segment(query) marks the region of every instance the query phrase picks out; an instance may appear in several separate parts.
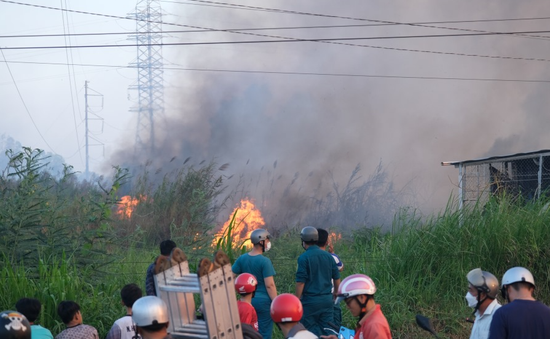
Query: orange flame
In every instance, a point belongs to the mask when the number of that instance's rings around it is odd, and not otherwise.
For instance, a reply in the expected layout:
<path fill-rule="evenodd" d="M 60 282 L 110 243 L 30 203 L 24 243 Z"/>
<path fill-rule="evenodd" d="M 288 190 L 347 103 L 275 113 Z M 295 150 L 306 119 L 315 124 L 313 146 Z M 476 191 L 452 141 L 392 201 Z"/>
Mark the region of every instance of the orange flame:
<path fill-rule="evenodd" d="M 117 208 L 116 214 L 122 218 L 125 218 L 130 219 L 131 216 L 134 210 L 138 203 L 145 199 L 146 198 L 141 196 L 138 198 L 132 198 L 131 196 L 127 195 L 128 196 L 123 196 L 120 201 Z"/>
<path fill-rule="evenodd" d="M 228 221 L 225 222 L 221 230 L 216 235 L 214 241 L 214 245 L 222 238 L 227 231 L 233 217 L 236 213 L 233 229 L 231 231 L 231 236 L 233 244 L 238 246 L 244 240 L 249 238 L 252 231 L 265 225 L 265 223 L 260 211 L 259 211 L 251 200 L 244 198 L 240 203 L 233 211 L 230 215 Z M 248 241 L 247 247 L 251 245 Z"/>
<path fill-rule="evenodd" d="M 341 233 L 331 232 L 328 238 L 330 243 L 334 243 L 334 242 L 342 239 L 342 237 Z"/>

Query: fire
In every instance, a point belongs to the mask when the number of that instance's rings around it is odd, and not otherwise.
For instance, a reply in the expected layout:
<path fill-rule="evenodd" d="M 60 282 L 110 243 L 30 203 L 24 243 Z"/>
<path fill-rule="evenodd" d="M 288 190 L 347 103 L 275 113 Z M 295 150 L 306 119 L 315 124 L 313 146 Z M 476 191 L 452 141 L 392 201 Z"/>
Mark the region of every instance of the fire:
<path fill-rule="evenodd" d="M 329 243 L 333 243 L 337 241 L 342 239 L 342 237 L 341 233 L 331 232 L 328 237 Z"/>
<path fill-rule="evenodd" d="M 231 235 L 232 241 L 235 246 L 239 246 L 242 242 L 250 237 L 250 233 L 254 230 L 263 227 L 265 223 L 260 211 L 259 211 L 251 200 L 246 198 L 241 200 L 239 206 L 236 207 L 230 215 L 228 220 L 224 224 L 222 228 L 215 237 L 214 241 L 214 245 L 224 236 L 228 229 L 236 212 L 233 228 L 231 231 Z M 247 246 L 248 248 L 251 244 L 247 242 Z"/>
<path fill-rule="evenodd" d="M 117 208 L 116 214 L 122 218 L 127 218 L 128 220 L 131 216 L 135 208 L 138 204 L 141 201 L 145 199 L 146 198 L 141 196 L 138 198 L 132 198 L 131 196 L 127 195 L 128 196 L 123 196 L 120 201 Z"/>

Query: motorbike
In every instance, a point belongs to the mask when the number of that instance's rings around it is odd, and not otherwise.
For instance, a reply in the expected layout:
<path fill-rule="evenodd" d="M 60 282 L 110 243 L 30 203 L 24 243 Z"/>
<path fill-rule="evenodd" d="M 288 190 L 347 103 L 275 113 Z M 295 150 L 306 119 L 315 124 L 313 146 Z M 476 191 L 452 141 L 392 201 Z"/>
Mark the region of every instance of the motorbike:
<path fill-rule="evenodd" d="M 434 328 L 430 319 L 422 315 L 418 314 L 416 316 L 416 321 L 419 326 L 420 327 L 425 330 L 431 333 L 435 338 L 439 338 Z"/>

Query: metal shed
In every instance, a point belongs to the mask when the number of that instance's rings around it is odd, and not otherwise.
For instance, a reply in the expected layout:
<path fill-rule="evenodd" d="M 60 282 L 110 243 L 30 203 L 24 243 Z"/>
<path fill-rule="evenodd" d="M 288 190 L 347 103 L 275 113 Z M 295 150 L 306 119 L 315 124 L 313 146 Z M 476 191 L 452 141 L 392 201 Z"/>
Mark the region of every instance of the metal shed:
<path fill-rule="evenodd" d="M 549 191 L 550 185 L 550 150 L 539 150 L 539 151 L 501 156 L 496 156 L 471 160 L 442 162 L 441 166 L 455 166 L 459 171 L 458 177 L 459 193 L 459 208 L 461 209 L 467 204 L 478 202 L 484 204 L 492 196 L 501 196 L 505 194 L 513 199 L 521 197 L 526 201 L 540 198 L 541 194 Z"/>

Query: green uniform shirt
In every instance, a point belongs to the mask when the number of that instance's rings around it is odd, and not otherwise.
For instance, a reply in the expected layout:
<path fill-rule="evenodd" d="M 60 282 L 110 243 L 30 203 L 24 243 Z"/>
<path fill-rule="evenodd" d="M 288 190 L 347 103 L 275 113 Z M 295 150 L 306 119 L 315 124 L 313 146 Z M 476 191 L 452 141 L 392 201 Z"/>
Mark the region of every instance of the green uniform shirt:
<path fill-rule="evenodd" d="M 275 275 L 275 271 L 269 258 L 259 255 L 252 256 L 247 253 L 240 256 L 235 262 L 232 267 L 232 271 L 236 274 L 247 273 L 253 274 L 256 278 L 258 283 L 256 289 L 255 298 L 269 298 L 265 284 L 264 279 Z"/>
<path fill-rule="evenodd" d="M 296 274 L 296 282 L 304 283 L 303 296 L 304 297 L 323 295 L 330 295 L 332 288 L 332 280 L 340 279 L 340 274 L 338 268 L 332 255 L 315 245 L 310 245 L 304 253 L 299 256 L 298 261 L 298 268 Z"/>

